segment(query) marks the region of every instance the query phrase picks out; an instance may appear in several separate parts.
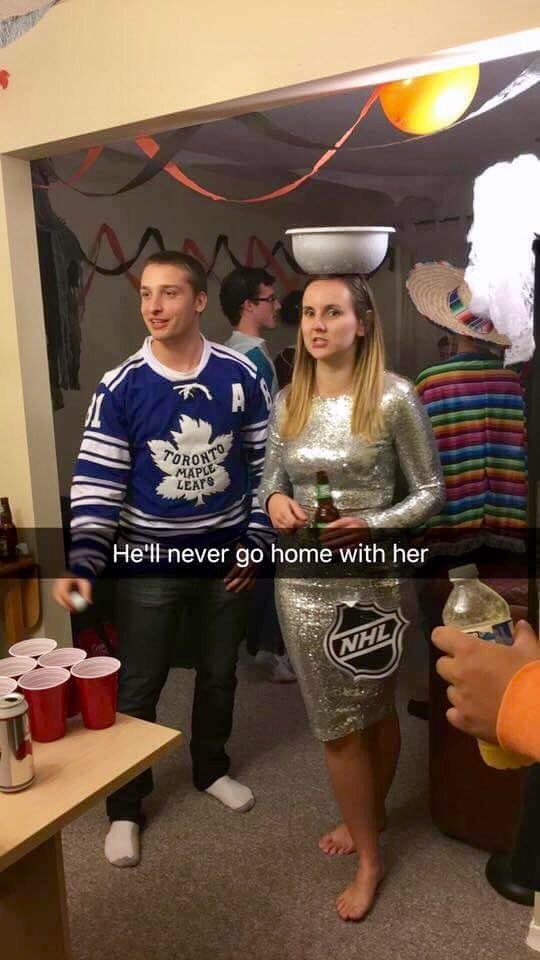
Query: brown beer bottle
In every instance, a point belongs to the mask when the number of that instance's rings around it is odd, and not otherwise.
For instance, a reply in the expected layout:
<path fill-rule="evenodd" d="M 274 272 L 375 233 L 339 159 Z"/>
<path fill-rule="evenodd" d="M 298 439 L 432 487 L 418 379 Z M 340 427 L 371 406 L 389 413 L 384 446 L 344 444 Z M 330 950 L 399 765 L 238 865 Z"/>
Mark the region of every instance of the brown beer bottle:
<path fill-rule="evenodd" d="M 316 487 L 317 507 L 313 522 L 316 529 L 323 529 L 331 522 L 339 519 L 340 515 L 339 511 L 334 503 L 328 477 L 326 471 L 318 471 L 316 475 Z"/>
<path fill-rule="evenodd" d="M 9 562 L 15 560 L 17 556 L 16 552 L 17 540 L 17 531 L 12 519 L 8 497 L 4 497 L 0 499 L 0 561 Z"/>

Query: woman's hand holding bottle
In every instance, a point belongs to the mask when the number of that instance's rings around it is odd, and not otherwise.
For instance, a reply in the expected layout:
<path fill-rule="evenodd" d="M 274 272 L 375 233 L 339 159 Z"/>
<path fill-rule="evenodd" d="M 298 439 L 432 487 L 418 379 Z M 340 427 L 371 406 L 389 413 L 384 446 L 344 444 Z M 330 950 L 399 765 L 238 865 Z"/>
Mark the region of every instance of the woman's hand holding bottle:
<path fill-rule="evenodd" d="M 369 531 L 369 527 L 366 521 L 360 518 L 350 517 L 340 517 L 340 518 L 326 525 L 324 529 L 320 530 L 319 537 L 321 544 L 328 547 L 333 550 L 337 550 L 342 547 L 367 542 L 370 538 Z"/>

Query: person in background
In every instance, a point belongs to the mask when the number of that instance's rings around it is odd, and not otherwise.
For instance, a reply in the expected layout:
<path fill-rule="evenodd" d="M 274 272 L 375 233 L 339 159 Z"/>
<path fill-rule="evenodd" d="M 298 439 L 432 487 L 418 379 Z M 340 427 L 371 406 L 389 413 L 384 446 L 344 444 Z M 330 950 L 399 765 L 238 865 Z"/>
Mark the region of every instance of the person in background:
<path fill-rule="evenodd" d="M 289 293 L 282 300 L 281 304 L 280 323 L 290 328 L 296 339 L 301 316 L 302 291 L 297 290 Z M 275 358 L 274 362 L 279 388 L 282 389 L 291 382 L 296 350 L 295 343 L 284 348 Z"/>
<path fill-rule="evenodd" d="M 471 293 L 464 279 L 464 272 L 449 263 L 416 263 L 407 280 L 408 291 L 417 310 L 432 322 L 446 329 L 455 339 L 457 352 L 447 360 L 423 370 L 416 379 L 416 389 L 432 424 L 445 478 L 446 500 L 442 511 L 428 521 L 423 539 L 431 553 L 456 556 L 480 550 L 479 561 L 486 549 L 500 551 L 499 556 L 524 552 L 525 544 L 527 497 L 526 436 L 524 397 L 519 378 L 492 350 L 509 345 L 507 339 L 495 330 L 490 320 L 474 316 L 469 309 Z"/>
<path fill-rule="evenodd" d="M 119 548 L 157 543 L 166 561 L 171 549 L 221 547 L 222 563 L 144 565 L 119 570 L 117 605 L 120 669 L 118 709 L 131 716 L 154 722 L 160 694 L 167 677 L 179 612 L 190 609 L 194 626 L 193 649 L 196 673 L 190 743 L 194 787 L 239 813 L 254 805 L 252 790 L 227 775 L 231 764 L 225 749 L 232 730 L 238 648 L 245 634 L 248 588 L 252 585 L 255 567 L 237 562 L 236 547 L 268 547 L 274 537 L 265 514 L 255 503 L 264 454 L 266 425 L 272 399 L 254 364 L 234 351 L 203 338 L 199 323 L 207 302 L 206 275 L 198 260 L 176 251 L 162 251 L 147 258 L 140 281 L 141 314 L 149 335 L 138 352 L 103 376 L 90 403 L 71 491 L 72 537 L 69 571 L 53 585 L 54 598 L 66 609 L 73 610 L 72 590 L 91 603 L 93 581 L 106 566 L 117 532 Z M 105 843 L 105 857 L 116 867 L 134 866 L 139 860 L 143 800 L 152 790 L 152 773 L 147 769 L 107 798 L 107 812 L 111 822 Z"/>
<path fill-rule="evenodd" d="M 520 620 L 515 627 L 512 646 L 489 643 L 451 627 L 437 627 L 432 634 L 433 645 L 445 655 L 437 659 L 437 672 L 449 684 L 447 695 L 451 705 L 446 713 L 448 721 L 460 731 L 537 761 L 525 770 L 519 823 L 517 827 L 511 852 L 492 855 L 486 868 L 486 875 L 492 887 L 507 898 L 528 903 L 540 886 L 540 827 L 538 813 L 540 790 L 540 647 L 536 634 L 528 623 Z"/>
<path fill-rule="evenodd" d="M 226 276 L 221 285 L 220 292 L 220 301 L 223 312 L 233 327 L 233 332 L 225 345 L 247 356 L 256 366 L 262 379 L 264 379 L 272 396 L 277 392 L 278 386 L 275 369 L 264 336 L 265 331 L 276 329 L 280 308 L 280 302 L 274 290 L 275 278 L 262 268 L 248 267 L 238 267 Z"/>
<path fill-rule="evenodd" d="M 262 268 L 240 267 L 235 269 L 224 278 L 220 290 L 221 308 L 235 330 L 226 342 L 226 346 L 245 355 L 256 365 L 262 380 L 267 384 L 271 395 L 275 395 L 278 385 L 275 369 L 262 333 L 276 327 L 281 304 L 274 291 L 275 278 Z M 296 678 L 285 648 L 275 607 L 273 569 L 270 565 L 263 575 L 258 577 L 249 597 L 246 639 L 248 652 L 253 656 L 270 682 L 283 683 L 295 682 Z"/>
<path fill-rule="evenodd" d="M 439 353 L 439 359 L 442 361 L 448 360 L 455 352 L 454 346 L 449 336 L 448 335 L 444 335 L 438 340 L 437 345 Z"/>
<path fill-rule="evenodd" d="M 540 763 L 540 645 L 532 627 L 525 621 L 519 621 L 516 626 L 512 645 L 495 644 L 464 633 L 452 627 L 437 627 L 432 634 L 432 642 L 444 655 L 437 660 L 437 672 L 449 685 L 447 695 L 451 705 L 447 712 L 448 721 L 459 730 L 488 742 L 497 743 L 505 749 L 531 757 Z"/>
<path fill-rule="evenodd" d="M 408 292 L 417 310 L 432 323 L 443 328 L 450 343 L 451 356 L 423 370 L 416 379 L 417 391 L 431 421 L 444 474 L 446 497 L 443 509 L 417 533 L 430 552 L 430 558 L 417 582 L 417 587 L 426 640 L 441 619 L 449 567 L 457 565 L 456 558 L 464 554 L 482 570 L 486 562 L 505 562 L 508 557 L 525 552 L 527 488 L 525 407 L 522 387 L 516 372 L 504 367 L 500 354 L 509 341 L 496 331 L 489 320 L 475 316 L 470 310 L 471 292 L 464 279 L 464 271 L 444 262 L 416 263 L 407 280 Z M 428 703 L 414 700 L 409 703 L 409 713 L 427 719 Z"/>

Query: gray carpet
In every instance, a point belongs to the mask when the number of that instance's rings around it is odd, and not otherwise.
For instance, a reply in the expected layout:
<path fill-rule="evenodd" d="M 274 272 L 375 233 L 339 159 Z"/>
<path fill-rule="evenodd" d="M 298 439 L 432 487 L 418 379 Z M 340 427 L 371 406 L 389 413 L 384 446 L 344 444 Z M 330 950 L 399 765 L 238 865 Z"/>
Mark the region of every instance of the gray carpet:
<path fill-rule="evenodd" d="M 354 858 L 327 859 L 317 848 L 318 835 L 338 818 L 326 779 L 320 745 L 311 739 L 297 686 L 276 686 L 265 681 L 254 664 L 245 658 L 241 666 L 234 735 L 231 744 L 235 773 L 253 788 L 258 802 L 251 812 L 241 815 L 230 814 L 217 802 L 191 788 L 188 746 L 184 746 L 157 766 L 156 789 L 147 804 L 149 824 L 144 835 L 144 858 L 137 869 L 121 870 L 108 866 L 101 852 L 106 825 L 102 809 L 94 809 L 63 833 L 74 960 L 232 960 L 238 958 L 270 960 L 465 960 L 472 958 L 520 960 L 533 956 L 523 944 L 532 911 L 501 899 L 483 879 L 486 854 L 440 835 L 429 821 L 427 801 L 427 724 L 408 716 L 401 707 L 404 748 L 389 804 L 390 823 L 383 840 L 389 874 L 373 911 L 363 924 L 346 924 L 338 919 L 332 902 L 354 872 Z M 193 676 L 184 670 L 172 670 L 160 704 L 159 720 L 187 731 Z"/>

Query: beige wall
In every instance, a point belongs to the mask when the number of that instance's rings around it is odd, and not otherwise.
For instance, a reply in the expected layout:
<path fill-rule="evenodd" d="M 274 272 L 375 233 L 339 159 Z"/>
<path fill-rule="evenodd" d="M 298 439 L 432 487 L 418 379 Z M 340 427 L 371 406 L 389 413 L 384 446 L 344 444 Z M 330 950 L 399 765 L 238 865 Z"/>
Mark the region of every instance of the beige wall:
<path fill-rule="evenodd" d="M 201 4 L 164 0 L 61 0 L 34 29 L 2 51 L 2 66 L 12 74 L 9 90 L 1 94 L 0 152 L 16 151 L 91 136 L 101 140 L 115 128 L 144 122 L 149 129 L 175 124 L 181 113 L 364 69 L 426 56 L 442 50 L 539 26 L 538 0 L 515 0 L 511 3 L 489 0 L 456 0 L 443 6 L 430 0 L 397 3 L 393 0 L 302 0 L 274 0 L 271 6 L 251 0 L 214 0 Z"/>

